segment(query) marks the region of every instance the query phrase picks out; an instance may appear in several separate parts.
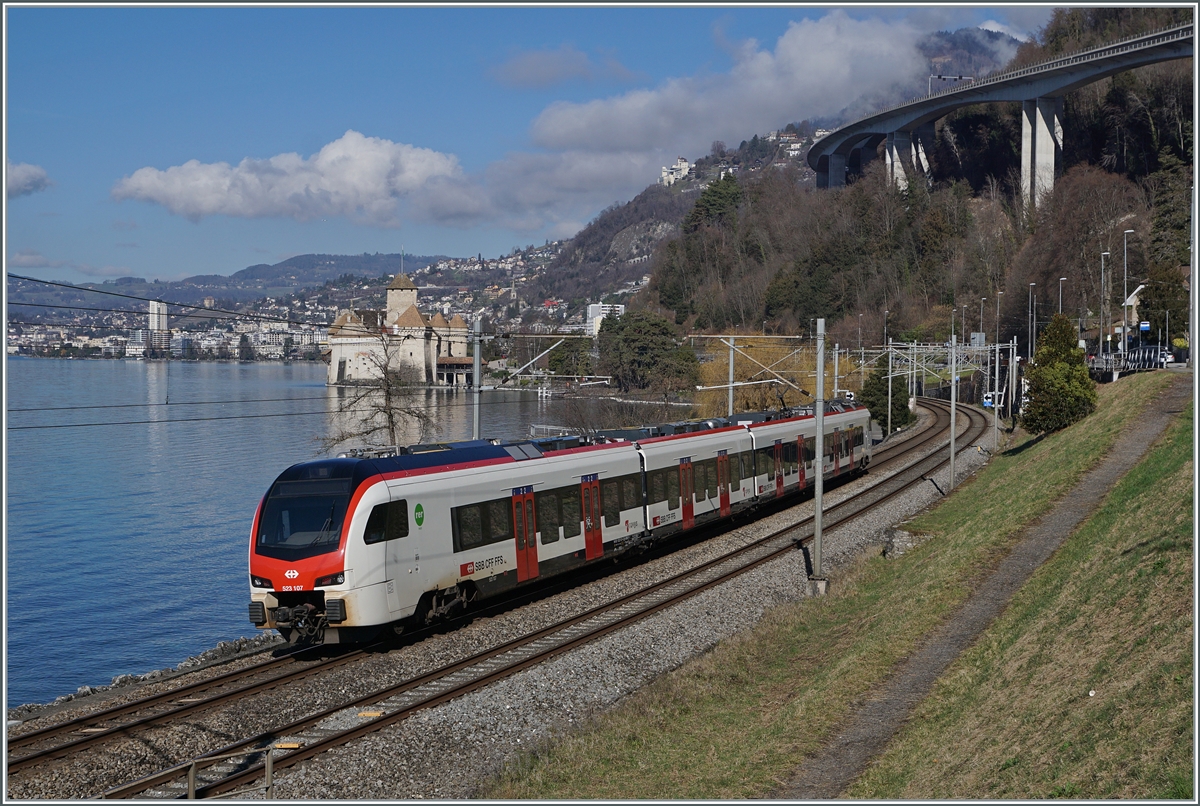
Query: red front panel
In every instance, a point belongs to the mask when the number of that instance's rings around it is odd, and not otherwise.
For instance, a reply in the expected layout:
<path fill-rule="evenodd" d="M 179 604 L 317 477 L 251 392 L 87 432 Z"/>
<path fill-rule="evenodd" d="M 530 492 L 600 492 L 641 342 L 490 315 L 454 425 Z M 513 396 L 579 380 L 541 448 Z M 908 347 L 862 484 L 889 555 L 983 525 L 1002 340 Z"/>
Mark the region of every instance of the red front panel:
<path fill-rule="evenodd" d="M 600 486 L 597 475 L 593 474 L 582 477 L 581 487 L 582 497 L 582 510 L 585 539 L 585 556 L 587 560 L 597 559 L 603 556 L 603 543 L 601 514 Z"/>
<path fill-rule="evenodd" d="M 531 487 L 524 487 L 515 489 L 512 498 L 512 507 L 517 564 L 517 581 L 521 582 L 539 576 L 536 537 L 536 525 L 534 509 L 534 498 Z"/>
<path fill-rule="evenodd" d="M 682 521 L 684 529 L 691 529 L 695 526 L 694 509 L 694 481 L 693 468 L 689 457 L 680 461 L 680 493 L 682 500 Z"/>

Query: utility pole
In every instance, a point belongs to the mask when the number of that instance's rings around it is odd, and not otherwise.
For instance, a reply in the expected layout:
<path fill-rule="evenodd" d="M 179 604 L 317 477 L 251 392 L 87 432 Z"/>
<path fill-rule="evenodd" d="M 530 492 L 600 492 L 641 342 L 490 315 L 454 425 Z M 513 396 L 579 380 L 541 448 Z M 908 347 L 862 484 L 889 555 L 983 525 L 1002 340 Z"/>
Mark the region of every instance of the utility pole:
<path fill-rule="evenodd" d="M 482 377 L 481 372 L 481 335 L 482 319 L 477 316 L 473 323 L 472 331 L 473 351 L 473 375 L 472 379 L 473 391 L 473 419 L 472 438 L 476 440 L 480 439 L 480 389 Z"/>
<path fill-rule="evenodd" d="M 735 351 L 735 338 L 731 336 L 729 342 L 729 356 L 728 379 L 729 386 L 728 393 L 728 415 L 731 419 L 734 414 L 734 373 Z"/>
<path fill-rule="evenodd" d="M 947 493 L 954 488 L 955 470 L 955 446 L 956 424 L 957 388 L 957 370 L 956 335 L 952 334 L 950 346 L 951 390 L 950 448 L 949 471 L 950 476 L 947 488 Z"/>
<path fill-rule="evenodd" d="M 885 437 L 890 435 L 892 431 L 892 375 L 893 371 L 892 360 L 893 359 L 890 339 L 887 344 L 888 356 L 888 400 L 887 423 L 887 434 Z"/>
<path fill-rule="evenodd" d="M 1033 352 L 1033 290 L 1036 284 L 1032 282 L 1029 285 L 1028 322 L 1028 326 L 1027 330 L 1028 334 L 1028 360 L 1032 362 Z"/>
<path fill-rule="evenodd" d="M 1123 244 L 1124 255 L 1123 260 L 1124 266 L 1122 311 L 1123 309 L 1123 324 L 1121 346 L 1122 353 L 1127 349 L 1128 335 L 1129 315 L 1127 306 L 1128 294 L 1128 280 L 1127 239 L 1128 234 L 1134 233 L 1134 229 L 1128 229 L 1124 231 Z"/>
<path fill-rule="evenodd" d="M 824 465 L 824 439 L 823 420 L 824 398 L 824 358 L 825 318 L 817 318 L 817 353 L 815 415 L 816 441 L 816 473 L 814 499 L 813 575 L 818 587 L 823 576 L 822 569 L 822 508 Z"/>

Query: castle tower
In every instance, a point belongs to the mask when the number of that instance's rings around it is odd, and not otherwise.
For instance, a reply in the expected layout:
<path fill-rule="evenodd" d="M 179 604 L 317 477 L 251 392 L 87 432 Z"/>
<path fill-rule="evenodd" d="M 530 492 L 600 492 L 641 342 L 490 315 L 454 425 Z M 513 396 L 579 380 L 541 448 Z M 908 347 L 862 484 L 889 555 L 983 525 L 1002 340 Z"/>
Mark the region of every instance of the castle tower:
<path fill-rule="evenodd" d="M 406 275 L 399 272 L 388 286 L 386 294 L 386 312 L 385 321 L 389 324 L 393 322 L 410 307 L 414 307 L 417 302 L 417 288 Z"/>

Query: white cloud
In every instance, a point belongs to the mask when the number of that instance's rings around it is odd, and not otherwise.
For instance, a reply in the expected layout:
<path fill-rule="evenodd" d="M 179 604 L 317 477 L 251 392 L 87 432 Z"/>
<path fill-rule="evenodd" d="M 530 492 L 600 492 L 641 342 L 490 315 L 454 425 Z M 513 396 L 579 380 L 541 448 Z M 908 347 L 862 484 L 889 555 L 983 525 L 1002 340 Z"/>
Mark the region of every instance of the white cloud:
<path fill-rule="evenodd" d="M 53 184 L 46 172 L 41 166 L 23 163 L 13 163 L 6 160 L 6 197 L 10 199 L 44 190 Z"/>
<path fill-rule="evenodd" d="M 36 250 L 30 249 L 16 251 L 8 260 L 6 265 L 10 268 L 56 268 L 65 265 L 63 262 L 53 262 Z"/>
<path fill-rule="evenodd" d="M 795 120 L 836 114 L 862 96 L 880 94 L 898 86 L 907 86 L 922 73 L 925 64 L 914 46 L 922 32 L 901 21 L 875 19 L 855 20 L 839 9 L 819 19 L 792 22 L 771 52 L 750 41 L 735 50 L 735 65 L 726 75 L 674 78 L 651 90 L 639 89 L 615 97 L 582 103 L 558 102 L 545 109 L 532 124 L 533 140 L 548 149 L 582 148 L 598 151 L 645 151 L 656 148 L 694 155 L 703 154 L 714 138 L 735 142 Z"/>
<path fill-rule="evenodd" d="M 244 158 L 236 167 L 224 162 L 203 164 L 196 160 L 162 170 L 147 166 L 118 181 L 111 191 L 115 199 L 137 199 L 161 204 L 173 213 L 197 221 L 206 216 L 223 215 L 242 217 L 288 217 L 303 221 L 324 216 L 342 216 L 359 222 L 383 226 L 398 226 L 397 202 L 432 180 L 460 175 L 461 169 L 455 156 L 349 131 L 306 160 L 294 152 L 263 159 Z"/>
<path fill-rule="evenodd" d="M 621 81 L 634 80 L 634 74 L 611 55 L 601 57 L 599 65 L 587 54 L 571 45 L 564 44 L 556 49 L 547 49 L 519 52 L 491 70 L 492 77 L 503 85 L 515 88 L 532 88 L 541 89 L 576 80 L 591 81 L 610 79 Z"/>
<path fill-rule="evenodd" d="M 988 20 L 977 26 L 984 30 L 991 31 L 1008 35 L 1022 41 L 1026 41 L 1030 36 L 1028 33 L 995 20 Z"/>

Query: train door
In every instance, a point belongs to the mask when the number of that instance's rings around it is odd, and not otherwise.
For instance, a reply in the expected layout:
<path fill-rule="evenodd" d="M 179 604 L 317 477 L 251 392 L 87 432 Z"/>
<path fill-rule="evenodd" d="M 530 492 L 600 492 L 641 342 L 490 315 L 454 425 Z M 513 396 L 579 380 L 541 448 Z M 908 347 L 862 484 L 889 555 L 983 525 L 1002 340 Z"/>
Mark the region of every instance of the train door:
<path fill-rule="evenodd" d="M 730 459 L 726 450 L 718 451 L 717 460 L 718 494 L 719 498 L 720 516 L 727 517 L 731 514 L 730 493 Z"/>
<path fill-rule="evenodd" d="M 798 472 L 799 476 L 798 481 L 798 488 L 802 490 L 806 485 L 806 460 L 805 439 L 803 435 L 797 436 L 797 456 Z"/>
<path fill-rule="evenodd" d="M 695 525 L 694 512 L 694 479 L 692 463 L 689 456 L 680 460 L 680 493 L 682 500 L 682 516 L 684 529 L 690 529 Z"/>
<path fill-rule="evenodd" d="M 600 516 L 601 509 L 600 492 L 600 485 L 597 473 L 581 476 L 581 496 L 583 515 L 585 542 L 585 558 L 589 560 L 596 559 L 603 556 L 603 546 L 602 523 Z"/>
<path fill-rule="evenodd" d="M 782 440 L 776 440 L 774 444 L 774 449 L 773 453 L 774 459 L 774 471 L 776 487 L 776 496 L 782 496 L 784 492 L 783 463 L 782 456 Z"/>
<path fill-rule="evenodd" d="M 839 430 L 835 428 L 833 436 L 833 458 L 834 464 L 833 475 L 836 476 L 840 473 L 840 460 L 842 452 L 842 447 L 843 433 Z"/>
<path fill-rule="evenodd" d="M 535 578 L 539 575 L 536 539 L 536 526 L 534 508 L 534 498 L 532 485 L 513 489 L 512 508 L 517 560 L 517 581 L 520 582 Z"/>

